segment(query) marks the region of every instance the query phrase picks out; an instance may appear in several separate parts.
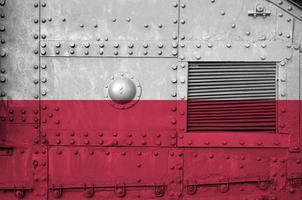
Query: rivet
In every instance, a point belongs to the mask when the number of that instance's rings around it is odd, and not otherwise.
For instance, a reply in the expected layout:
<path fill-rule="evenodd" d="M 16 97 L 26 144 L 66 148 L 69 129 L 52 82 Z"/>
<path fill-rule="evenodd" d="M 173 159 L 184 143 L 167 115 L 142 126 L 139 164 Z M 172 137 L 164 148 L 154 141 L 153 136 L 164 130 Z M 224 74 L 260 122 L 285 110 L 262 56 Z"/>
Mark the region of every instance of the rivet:
<path fill-rule="evenodd" d="M 144 48 L 148 48 L 148 44 L 146 43 L 144 43 L 143 46 Z"/>
<path fill-rule="evenodd" d="M 119 46 L 119 44 L 118 43 L 114 43 L 113 47 L 114 45 L 114 48 L 118 48 Z"/>
<path fill-rule="evenodd" d="M 172 55 L 175 56 L 177 56 L 178 52 L 177 54 L 177 51 L 172 51 Z"/>
<path fill-rule="evenodd" d="M 225 11 L 221 11 L 221 15 L 224 16 L 226 14 Z"/>
<path fill-rule="evenodd" d="M 173 83 L 177 83 L 177 79 L 175 78 L 174 78 L 170 81 Z"/>
<path fill-rule="evenodd" d="M 231 44 L 227 43 L 226 46 L 227 48 L 231 48 Z"/>
<path fill-rule="evenodd" d="M 133 42 L 132 44 L 131 42 L 128 46 L 129 48 L 133 48 L 134 46 Z"/>
<path fill-rule="evenodd" d="M 164 45 L 162 43 L 158 43 L 158 47 L 161 48 L 163 48 Z"/>
<path fill-rule="evenodd" d="M 84 44 L 85 48 L 89 48 L 90 46 L 90 44 L 88 43 L 86 43 Z"/>
<path fill-rule="evenodd" d="M 177 48 L 178 46 L 178 42 L 177 44 L 176 42 L 172 44 L 173 49 L 174 48 Z"/>
<path fill-rule="evenodd" d="M 236 27 L 236 24 L 232 24 L 231 27 L 234 28 Z"/>
<path fill-rule="evenodd" d="M 177 65 L 172 65 L 171 69 L 172 68 L 174 70 L 178 69 L 177 68 Z"/>

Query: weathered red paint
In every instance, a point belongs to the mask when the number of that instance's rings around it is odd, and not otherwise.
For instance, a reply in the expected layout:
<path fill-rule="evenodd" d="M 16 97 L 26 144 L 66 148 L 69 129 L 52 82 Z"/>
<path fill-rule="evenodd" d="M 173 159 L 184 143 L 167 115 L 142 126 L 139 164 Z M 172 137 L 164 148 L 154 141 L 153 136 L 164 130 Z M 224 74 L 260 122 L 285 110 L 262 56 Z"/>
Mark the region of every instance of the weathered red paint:
<path fill-rule="evenodd" d="M 188 132 L 182 127 L 186 121 L 182 110 L 186 105 L 186 101 L 154 101 L 142 100 L 130 109 L 119 110 L 114 108 L 106 101 L 89 100 L 81 101 L 61 100 L 49 101 L 11 101 L 3 102 L 1 121 L 1 147 L 7 147 L 4 152 L 1 148 L 0 183 L 1 188 L 6 188 L 8 193 L 0 193 L 0 199 L 15 199 L 15 195 L 25 192 L 25 196 L 29 199 L 37 199 L 32 190 L 36 184 L 41 187 L 39 197 L 48 194 L 48 198 L 81 199 L 91 198 L 100 199 L 117 199 L 121 198 L 130 199 L 152 199 L 160 197 L 164 199 L 172 199 L 180 197 L 187 199 L 214 199 L 242 199 L 240 196 L 250 199 L 260 198 L 265 199 L 299 199 L 299 187 L 301 183 L 302 157 L 300 151 L 301 145 L 300 138 L 301 128 L 299 124 L 301 117 L 299 108 L 302 102 L 297 100 L 277 101 L 278 113 L 277 133 L 255 132 L 238 132 L 234 133 L 226 132 Z M 281 117 L 285 126 L 279 123 Z M 48 155 L 47 161 L 44 155 Z"/>

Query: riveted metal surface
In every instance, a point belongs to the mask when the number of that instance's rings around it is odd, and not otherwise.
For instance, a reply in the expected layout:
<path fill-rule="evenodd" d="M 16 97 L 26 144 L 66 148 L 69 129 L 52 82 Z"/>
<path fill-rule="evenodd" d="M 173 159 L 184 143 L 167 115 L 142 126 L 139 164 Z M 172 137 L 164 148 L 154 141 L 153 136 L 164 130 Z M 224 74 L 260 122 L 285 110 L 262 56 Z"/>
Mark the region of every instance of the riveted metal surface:
<path fill-rule="evenodd" d="M 293 18 L 287 14 L 279 13 L 282 11 L 271 4 L 264 1 L 255 2 L 251 1 L 242 1 L 234 0 L 226 2 L 218 1 L 189 1 L 181 0 L 180 19 L 183 23 L 180 23 L 180 54 L 179 58 L 182 60 L 194 61 L 198 60 L 207 61 L 245 61 L 260 60 L 275 61 L 283 59 L 287 55 L 291 55 L 290 51 L 287 51 L 284 42 L 291 42 L 293 26 Z M 256 9 L 260 5 L 263 9 L 270 10 L 270 16 L 250 16 L 251 9 Z M 214 23 L 207 19 L 216 19 Z"/>
<path fill-rule="evenodd" d="M 145 199 L 258 200 L 301 200 L 302 174 L 301 78 L 302 9 L 288 0 L 201 0 L 63 0 L 0 0 L 0 199 L 8 200 L 21 199 L 39 200 L 54 199 Z M 195 93 L 198 101 L 222 90 L 235 92 L 241 97 L 254 93 L 265 92 L 265 85 L 251 87 L 255 83 L 245 82 L 241 76 L 258 79 L 251 72 L 265 71 L 262 64 L 276 65 L 272 87 L 269 91 L 276 107 L 274 132 L 247 130 L 234 132 L 239 126 L 233 126 L 231 130 L 211 131 L 191 131 L 188 121 L 194 109 L 189 101 Z M 237 120 L 227 102 L 218 102 L 224 105 L 213 108 Z M 230 71 L 221 70 L 217 75 L 205 66 L 218 64 L 222 66 L 233 66 Z M 192 72 L 189 67 L 198 65 L 196 84 L 192 87 Z M 220 77 L 225 78 L 221 88 L 216 89 Z M 247 72 L 242 67 L 252 63 Z M 225 99 L 227 95 L 219 93 L 221 99 Z M 204 87 L 203 81 L 213 82 Z"/>
<path fill-rule="evenodd" d="M 117 0 L 109 1 L 103 0 L 99 1 L 93 0 L 89 0 L 84 2 L 73 0 L 62 1 L 58 0 L 44 0 L 45 6 L 41 8 L 42 25 L 41 29 L 41 33 L 46 35 L 48 40 L 95 40 L 98 38 L 107 38 L 111 41 L 120 40 L 134 40 L 139 41 L 148 40 L 152 41 L 161 40 L 172 40 L 172 36 L 177 34 L 177 28 L 179 26 L 172 21 L 178 18 L 178 8 L 173 6 L 178 1 L 160 0 L 148 0 L 143 2 L 136 0 L 128 0 L 121 2 Z M 148 10 L 153 12 L 145 12 Z M 45 24 L 43 22 L 45 18 Z"/>
<path fill-rule="evenodd" d="M 40 87 L 33 82 L 39 79 L 39 72 L 33 67 L 39 63 L 38 49 L 39 45 L 38 41 L 39 25 L 34 21 L 39 19 L 39 10 L 33 6 L 36 1 L 30 0 L 25 5 L 23 0 L 13 0 L 11 1 L 7 1 L 3 7 L 1 7 L 1 13 L 4 17 L 1 17 L 1 26 L 3 29 L 1 32 L 1 79 L 0 83 L 1 87 L 1 92 L 3 93 L 2 98 L 7 99 L 15 99 L 25 100 L 23 99 L 33 100 L 38 93 Z M 27 10 L 27 12 L 23 12 L 23 10 Z"/>
<path fill-rule="evenodd" d="M 226 198 L 236 199 L 236 195 L 248 198 L 251 194 L 256 195 L 270 195 L 270 191 L 279 191 L 283 186 L 281 183 L 279 186 L 279 180 L 286 175 L 286 153 L 280 150 L 263 152 L 262 150 L 253 150 L 252 155 L 249 149 L 244 149 L 239 152 L 235 149 L 205 149 L 201 150 L 185 149 L 184 162 L 185 167 L 184 176 L 184 180 L 187 190 L 186 196 L 201 199 L 210 199 L 213 194 L 219 199 L 223 197 Z M 194 194 L 193 191 L 194 187 L 196 187 Z M 278 196 L 280 194 L 273 194 Z"/>
<path fill-rule="evenodd" d="M 42 58 L 42 65 L 47 67 L 41 71 L 41 78 L 47 80 L 45 83 L 41 84 L 41 90 L 47 93 L 41 97 L 44 100 L 69 100 L 73 99 L 80 100 L 105 100 L 103 89 L 107 80 L 117 73 L 127 72 L 130 73 L 140 82 L 142 91 L 140 100 L 146 100 L 150 99 L 155 100 L 161 99 L 168 100 L 176 99 L 170 94 L 176 90 L 176 85 L 171 82 L 171 79 L 176 77 L 176 73 L 172 68 L 173 65 L 177 64 L 175 59 L 122 59 L 115 59 L 111 58 L 101 59 L 96 58 L 92 59 L 78 58 L 79 59 L 71 58 L 58 58 L 54 59 L 50 58 Z"/>
<path fill-rule="evenodd" d="M 174 154 L 174 150 L 165 148 L 106 148 L 92 147 L 88 148 L 82 147 L 52 147 L 49 151 L 49 180 L 50 190 L 53 192 L 55 188 L 62 188 L 63 191 L 74 192 L 82 191 L 86 188 L 95 188 L 96 193 L 96 197 L 101 197 L 109 192 L 114 193 L 117 188 L 124 187 L 125 191 L 137 190 L 153 190 L 157 186 L 163 186 L 163 197 L 167 191 L 174 190 L 169 187 L 174 177 L 174 171 L 169 168 L 175 165 L 182 165 L 178 163 L 169 162 L 168 160 L 175 157 L 170 157 L 170 154 Z M 69 160 L 66 162 L 61 162 L 64 160 Z M 175 156 L 180 157 L 177 153 Z"/>
<path fill-rule="evenodd" d="M 60 41 L 43 41 L 41 44 L 41 56 L 46 57 L 110 57 L 161 57 L 163 58 L 168 57 L 176 57 L 178 54 L 178 41 L 161 41 L 157 42 L 151 41 L 134 41 L 130 40 L 123 41 L 117 40 L 113 42 L 111 41 L 101 40 L 96 42 L 94 41 L 76 41 L 72 42 Z"/>
<path fill-rule="evenodd" d="M 25 147 L 17 147 L 15 146 L 11 151 L 13 152 L 9 155 L 4 156 L 2 155 L 0 156 L 0 160 L 1 164 L 0 168 L 1 176 L 0 174 L 1 180 L 0 185 L 1 189 L 14 190 L 14 188 L 21 188 L 32 189 L 33 185 L 32 162 L 31 156 L 33 151 L 29 148 Z"/>
<path fill-rule="evenodd" d="M 196 41 L 180 41 L 179 58 L 182 61 L 202 61 L 207 62 L 222 61 L 220 62 L 234 61 L 251 62 L 256 61 L 260 62 L 264 61 L 271 62 L 281 61 L 287 57 L 292 57 L 292 49 L 287 47 L 288 43 L 280 42 L 244 42 L 236 41 L 232 42 L 216 41 L 212 42 Z"/>
<path fill-rule="evenodd" d="M 91 0 L 82 2 L 72 0 L 64 1 L 49 1 L 44 1 L 45 5 L 41 10 L 42 23 L 41 28 L 41 33 L 45 35 L 45 42 L 45 48 L 41 51 L 42 55 L 85 56 L 126 56 L 133 57 L 137 56 L 148 57 L 174 57 L 177 55 L 178 17 L 178 8 L 177 1 L 170 1 L 166 0 L 162 1 L 157 0 L 139 1 L 102 1 Z M 60 48 L 54 44 L 61 42 L 57 40 L 64 40 Z M 74 41 L 75 47 L 70 50 L 70 41 Z M 148 10 L 152 10 L 152 12 L 145 12 Z M 90 45 L 81 44 L 83 42 Z"/>
<path fill-rule="evenodd" d="M 91 60 L 81 59 L 56 59 L 46 58 L 41 61 L 47 67 L 42 69 L 41 78 L 48 81 L 41 85 L 42 97 L 43 100 L 49 100 L 42 104 L 42 119 L 41 121 L 43 130 L 61 130 L 89 132 L 96 136 L 98 131 L 111 133 L 115 131 L 120 132 L 122 138 L 127 138 L 129 133 L 133 134 L 144 131 L 138 135 L 151 134 L 150 137 L 141 137 L 140 143 L 149 143 L 154 144 L 155 140 L 151 138 L 159 134 L 171 133 L 165 138 L 170 138 L 175 130 L 175 112 L 176 102 L 172 99 L 176 99 L 173 94 L 176 92 L 176 85 L 172 81 L 176 76 L 176 72 L 172 68 L 175 64 L 175 60 L 167 59 L 152 60 L 146 59 L 123 60 L 107 59 L 102 60 L 96 59 Z M 104 90 L 107 80 L 117 73 L 124 73 L 124 72 L 132 74 L 139 83 L 141 92 L 139 101 L 134 105 L 129 108 L 125 107 L 121 110 L 108 104 L 111 100 L 104 96 Z M 147 111 L 151 106 L 153 107 L 152 112 Z M 107 117 L 104 119 L 99 117 L 100 114 Z M 82 100 L 86 99 L 86 101 L 72 101 L 70 100 Z M 158 99 L 163 99 L 164 101 L 155 102 Z M 72 116 L 72 122 L 68 119 Z M 95 141 L 91 143 L 97 143 L 100 141 Z M 98 100 L 106 100 L 101 102 Z M 172 140 L 175 140 L 174 135 Z"/>
<path fill-rule="evenodd" d="M 199 40 L 212 42 L 213 41 L 222 41 L 226 42 L 231 41 L 248 41 L 253 42 L 261 40 L 267 40 L 269 41 L 279 36 L 275 35 L 280 31 L 286 34 L 291 34 L 291 22 L 286 28 L 277 26 L 277 13 L 282 11 L 272 4 L 265 1 L 248 1 L 232 0 L 227 2 L 221 1 L 197 1 L 181 0 L 180 19 L 180 38 L 181 40 L 183 35 L 185 41 L 194 41 Z M 270 10 L 271 14 L 265 17 L 255 17 L 249 15 L 249 11 L 256 9 L 257 5 L 261 5 L 265 10 Z M 280 40 L 291 41 L 285 37 Z M 212 20 L 216 20 L 214 24 Z"/>

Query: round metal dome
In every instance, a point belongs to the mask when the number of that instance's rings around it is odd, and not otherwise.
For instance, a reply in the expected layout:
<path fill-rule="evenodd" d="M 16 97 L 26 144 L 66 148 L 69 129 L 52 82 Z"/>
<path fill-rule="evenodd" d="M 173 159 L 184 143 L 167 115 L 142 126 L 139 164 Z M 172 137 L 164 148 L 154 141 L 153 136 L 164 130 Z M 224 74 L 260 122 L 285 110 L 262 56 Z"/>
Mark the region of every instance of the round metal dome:
<path fill-rule="evenodd" d="M 116 79 L 109 85 L 108 91 L 109 97 L 114 101 L 118 103 L 123 104 L 127 103 L 132 100 L 133 100 L 136 94 L 136 87 L 133 81 L 126 77 L 120 77 Z"/>

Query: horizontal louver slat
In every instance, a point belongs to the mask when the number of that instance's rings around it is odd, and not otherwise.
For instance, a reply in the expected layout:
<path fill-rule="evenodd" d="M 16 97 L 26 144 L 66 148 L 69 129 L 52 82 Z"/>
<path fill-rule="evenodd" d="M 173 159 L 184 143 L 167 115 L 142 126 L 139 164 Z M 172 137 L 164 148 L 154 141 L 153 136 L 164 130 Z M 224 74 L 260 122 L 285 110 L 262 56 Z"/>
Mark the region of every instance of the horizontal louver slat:
<path fill-rule="evenodd" d="M 204 131 L 238 131 L 257 132 L 261 131 L 270 132 L 275 132 L 276 126 L 276 66 L 272 63 L 215 63 L 189 64 L 188 77 L 187 129 L 189 132 Z"/>

